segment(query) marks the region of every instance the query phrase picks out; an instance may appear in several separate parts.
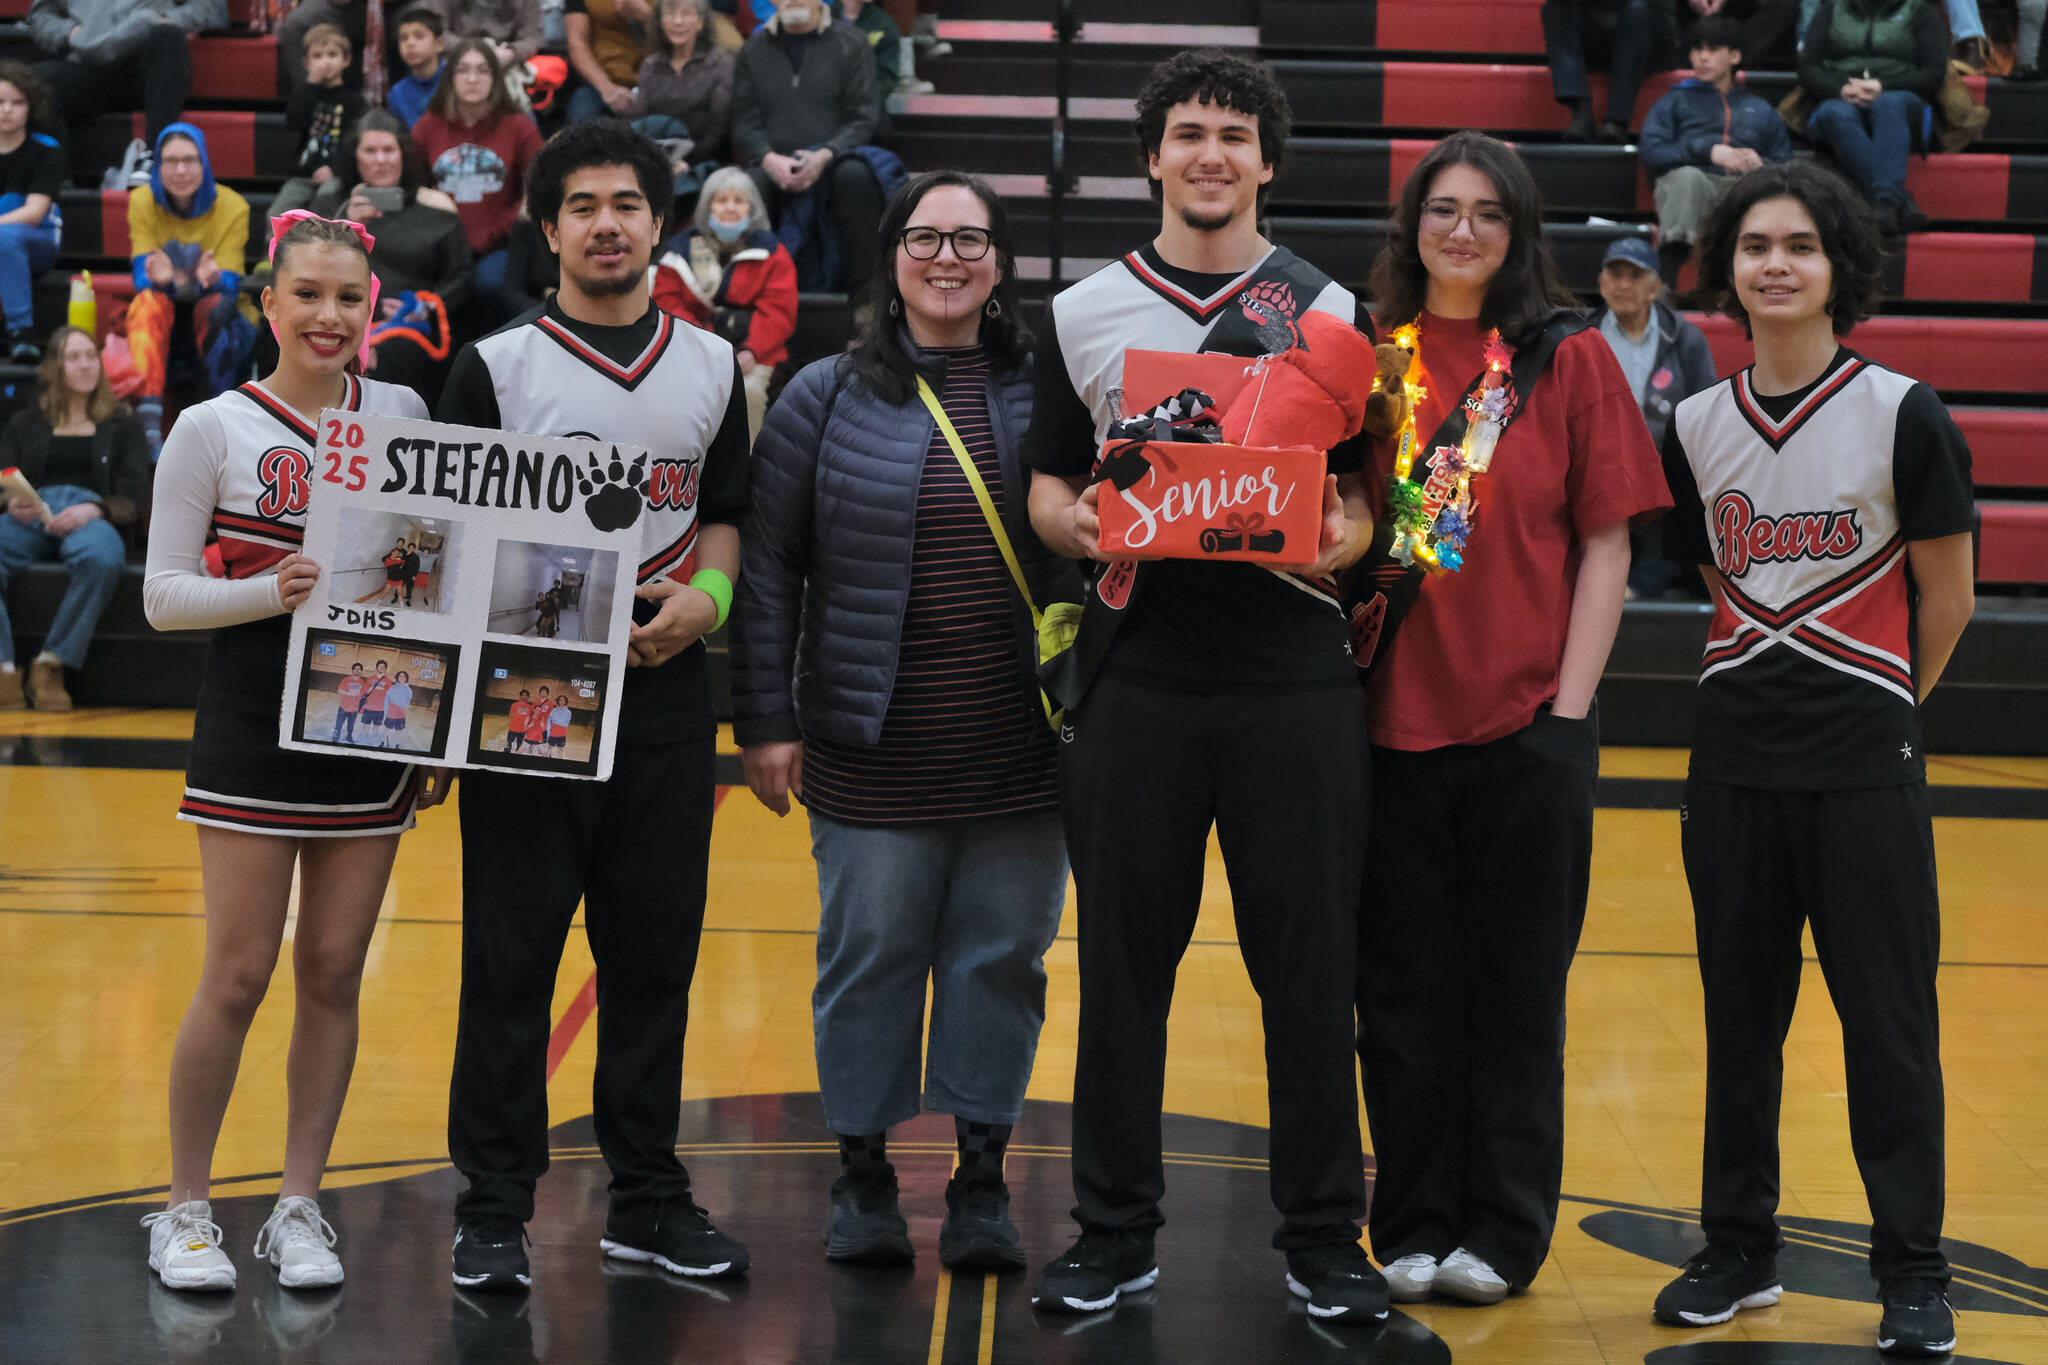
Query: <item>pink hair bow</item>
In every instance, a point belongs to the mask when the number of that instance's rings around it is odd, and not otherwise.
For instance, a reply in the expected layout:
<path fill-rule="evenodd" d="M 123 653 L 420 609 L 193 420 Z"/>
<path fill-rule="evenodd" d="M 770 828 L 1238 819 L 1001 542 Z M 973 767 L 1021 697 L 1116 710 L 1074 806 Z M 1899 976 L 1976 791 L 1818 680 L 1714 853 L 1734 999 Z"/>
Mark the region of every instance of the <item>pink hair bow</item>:
<path fill-rule="evenodd" d="M 279 241 L 290 228 L 299 222 L 309 220 L 338 222 L 349 229 L 360 241 L 367 256 L 374 248 L 375 238 L 363 224 L 350 219 L 326 219 L 310 210 L 296 209 L 270 218 L 271 233 L 267 258 L 273 265 Z M 381 285 L 373 270 L 370 291 L 370 326 L 366 326 L 358 355 L 359 362 L 368 365 L 370 356 L 369 330 L 375 323 Z"/>

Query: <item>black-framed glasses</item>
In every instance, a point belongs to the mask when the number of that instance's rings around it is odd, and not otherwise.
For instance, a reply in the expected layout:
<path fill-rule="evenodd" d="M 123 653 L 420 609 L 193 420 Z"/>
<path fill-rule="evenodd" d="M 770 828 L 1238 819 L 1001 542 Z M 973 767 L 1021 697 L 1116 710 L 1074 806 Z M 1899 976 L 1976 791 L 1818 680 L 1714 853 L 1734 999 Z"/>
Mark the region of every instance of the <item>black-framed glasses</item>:
<path fill-rule="evenodd" d="M 899 236 L 906 253 L 914 259 L 929 260 L 937 256 L 942 246 L 950 242 L 956 257 L 963 261 L 979 260 L 987 254 L 992 243 L 991 235 L 987 229 L 969 227 L 946 231 L 925 227 L 912 227 L 904 230 Z"/>

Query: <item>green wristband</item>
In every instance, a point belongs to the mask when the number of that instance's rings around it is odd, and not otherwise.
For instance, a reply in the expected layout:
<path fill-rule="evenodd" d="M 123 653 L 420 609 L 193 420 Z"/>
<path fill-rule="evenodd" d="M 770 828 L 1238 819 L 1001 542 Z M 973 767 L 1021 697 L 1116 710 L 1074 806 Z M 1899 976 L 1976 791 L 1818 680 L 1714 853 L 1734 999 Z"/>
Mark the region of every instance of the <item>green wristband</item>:
<path fill-rule="evenodd" d="M 689 581 L 689 586 L 704 592 L 712 598 L 716 607 L 716 617 L 713 630 L 723 627 L 729 615 L 734 591 L 732 580 L 724 573 L 716 569 L 706 568 L 696 572 Z"/>

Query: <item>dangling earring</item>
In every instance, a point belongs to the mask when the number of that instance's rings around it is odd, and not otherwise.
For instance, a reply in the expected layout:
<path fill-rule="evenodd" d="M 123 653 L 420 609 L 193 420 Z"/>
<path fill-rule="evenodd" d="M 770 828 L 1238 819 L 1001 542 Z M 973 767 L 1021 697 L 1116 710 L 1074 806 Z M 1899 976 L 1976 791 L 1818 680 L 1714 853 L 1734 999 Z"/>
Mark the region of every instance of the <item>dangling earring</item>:
<path fill-rule="evenodd" d="M 1002 315 L 1002 307 L 997 299 L 991 297 L 985 307 L 984 311 L 986 318 L 995 319 Z"/>
<path fill-rule="evenodd" d="M 888 312 L 892 318 L 900 316 L 901 308 L 901 303 L 899 298 L 892 298 L 889 303 Z"/>

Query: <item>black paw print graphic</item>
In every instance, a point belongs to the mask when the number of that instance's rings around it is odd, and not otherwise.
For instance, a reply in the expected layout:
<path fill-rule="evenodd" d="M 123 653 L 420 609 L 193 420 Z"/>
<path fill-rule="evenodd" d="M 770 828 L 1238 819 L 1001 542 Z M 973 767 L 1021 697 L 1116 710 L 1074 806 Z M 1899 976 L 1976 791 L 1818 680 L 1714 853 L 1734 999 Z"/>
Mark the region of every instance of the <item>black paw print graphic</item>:
<path fill-rule="evenodd" d="M 601 465 L 595 453 L 587 456 L 588 470 L 578 472 L 578 488 L 585 497 L 585 510 L 593 526 L 600 531 L 622 530 L 634 524 L 644 503 L 646 455 L 640 455 L 628 469 L 614 446 L 608 463 Z"/>

